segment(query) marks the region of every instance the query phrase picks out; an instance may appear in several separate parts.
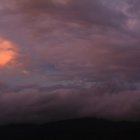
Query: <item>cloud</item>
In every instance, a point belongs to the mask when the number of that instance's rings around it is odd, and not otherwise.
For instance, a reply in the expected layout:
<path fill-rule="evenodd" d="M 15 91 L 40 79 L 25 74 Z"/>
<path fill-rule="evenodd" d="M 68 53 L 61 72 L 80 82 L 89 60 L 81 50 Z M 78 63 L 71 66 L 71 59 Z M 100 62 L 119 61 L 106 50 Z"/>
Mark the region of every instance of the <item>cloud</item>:
<path fill-rule="evenodd" d="M 78 38 L 84 37 L 84 39 L 87 34 L 92 34 L 96 31 L 96 33 L 100 31 L 113 30 L 111 29 L 120 30 L 122 33 L 124 29 L 123 26 L 127 25 L 126 24 L 127 17 L 123 12 L 111 9 L 104 5 L 103 4 L 102 2 L 94 0 L 95 1 L 89 0 L 86 1 L 82 0 L 83 1 L 76 0 L 68 1 L 67 4 L 60 4 L 60 2 L 56 1 L 56 2 L 49 0 L 42 0 L 38 2 L 39 1 L 36 0 L 32 1 L 18 1 L 17 4 L 18 14 L 19 12 L 22 16 L 22 20 L 24 24 L 24 26 L 28 28 L 28 32 L 33 38 L 40 39 L 43 43 L 45 38 L 50 42 L 52 40 L 57 43 L 68 40 L 71 36 Z M 94 30 L 91 33 L 90 32 L 90 30 Z"/>
<path fill-rule="evenodd" d="M 39 72 L 44 69 L 44 71 L 48 69 L 48 65 L 53 65 L 56 69 L 68 74 L 73 70 L 77 74 L 80 70 L 84 74 L 82 75 L 92 73 L 92 75 L 100 75 L 103 73 L 120 73 L 127 74 L 128 77 L 136 74 L 139 70 L 139 62 L 136 60 L 139 59 L 139 46 L 139 41 L 133 33 L 137 30 L 137 27 L 133 21 L 132 17 L 130 15 L 131 11 L 129 11 L 130 7 L 135 7 L 137 2 L 132 3 L 126 0 L 122 2 L 120 1 L 116 1 L 112 2 L 108 0 L 104 1 L 90 0 L 85 1 L 83 0 L 62 1 L 58 0 L 53 1 L 51 0 L 30 1 L 22 0 L 18 1 L 15 0 L 11 1 L 1 1 L 3 9 L 7 10 L 8 8 L 13 10 L 15 12 L 8 14 L 9 20 L 14 19 L 15 19 L 12 23 L 12 27 L 7 30 L 13 31 L 12 29 L 14 24 L 16 25 L 15 30 L 15 40 L 21 45 L 20 48 L 24 53 L 22 60 L 26 68 L 25 71 L 37 71 Z M 20 14 L 20 18 L 16 16 Z M 4 23 L 6 22 L 4 19 L 2 18 Z M 10 33 L 5 32 L 6 35 Z M 20 39 L 24 37 L 24 40 Z"/>
<path fill-rule="evenodd" d="M 90 0 L 84 1 L 85 0 L 79 1 L 80 0 L 73 1 L 75 0 L 69 1 L 65 1 L 66 4 L 61 4 L 64 3 L 57 0 L 56 1 L 48 0 L 43 0 L 39 1 L 35 0 L 33 1 L 22 1 L 16 2 L 20 5 L 18 5 L 21 10 L 21 12 L 27 16 L 29 16 L 33 14 L 37 15 L 36 20 L 37 20 L 40 15 L 45 14 L 47 17 L 47 14 L 54 15 L 61 17 L 63 17 L 68 20 L 79 20 L 95 24 L 102 24 L 111 25 L 111 23 L 115 24 L 115 22 L 113 22 L 113 19 L 116 21 L 118 21 L 126 17 L 123 14 L 123 13 L 114 10 L 113 13 L 110 13 L 111 9 L 110 9 L 102 4 L 102 2 L 95 0 L 94 1 Z M 106 19 L 105 17 L 114 17 L 112 16 L 116 16 L 112 19 L 110 18 Z M 34 20 L 34 17 L 33 18 Z"/>
<path fill-rule="evenodd" d="M 139 28 L 139 18 L 138 1 L 120 0 L 47 0 L 0 0 L 0 30 L 2 35 L 11 40 L 10 43 L 15 42 L 19 50 L 18 55 L 18 64 L 14 69 L 5 67 L 0 73 L 0 77 L 1 81 L 0 86 L 0 112 L 2 112 L 0 116 L 0 122 L 31 122 L 52 121 L 66 118 L 88 116 L 128 120 L 134 120 L 139 118 L 139 104 L 140 62 L 138 61 L 140 58 L 139 51 L 140 53 Z M 8 51 L 13 54 L 14 48 L 9 47 Z"/>
<path fill-rule="evenodd" d="M 0 101 L 0 123 L 4 123 L 27 122 L 34 122 L 39 123 L 51 121 L 71 118 L 91 116 L 101 118 L 113 119 L 118 120 L 139 120 L 139 102 L 140 98 L 139 93 L 139 89 L 135 88 L 131 88 L 128 86 L 124 88 L 124 86 L 111 83 L 103 83 L 103 86 L 99 85 L 92 86 L 90 89 L 74 87 L 61 86 L 53 87 L 38 87 L 34 85 L 23 87 L 13 89 L 9 87 L 9 89 L 4 91 L 1 90 Z"/>
<path fill-rule="evenodd" d="M 0 67 L 3 67 L 14 61 L 17 57 L 17 50 L 16 45 L 13 44 L 15 43 L 13 43 L 8 40 L 1 38 L 0 41 Z"/>

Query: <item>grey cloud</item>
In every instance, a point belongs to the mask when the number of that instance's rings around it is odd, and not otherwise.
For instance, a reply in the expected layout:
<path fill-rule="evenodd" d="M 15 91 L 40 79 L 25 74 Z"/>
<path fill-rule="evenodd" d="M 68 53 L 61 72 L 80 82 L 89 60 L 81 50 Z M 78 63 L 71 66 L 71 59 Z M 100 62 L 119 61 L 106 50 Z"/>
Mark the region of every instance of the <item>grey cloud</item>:
<path fill-rule="evenodd" d="M 61 86 L 49 88 L 38 87 L 33 85 L 26 87 L 21 87 L 17 90 L 11 88 L 11 91 L 7 91 L 6 93 L 0 95 L 0 123 L 30 122 L 34 122 L 38 123 L 51 121 L 71 118 L 78 117 L 92 116 L 93 117 L 121 120 L 138 120 L 140 114 L 138 108 L 140 107 L 139 102 L 140 98 L 139 93 L 139 89 L 137 88 L 133 89 L 128 86 L 129 88 L 119 85 L 114 84 L 110 83 L 103 83 L 103 85 L 94 85 L 89 89 L 84 88 L 68 87 Z"/>

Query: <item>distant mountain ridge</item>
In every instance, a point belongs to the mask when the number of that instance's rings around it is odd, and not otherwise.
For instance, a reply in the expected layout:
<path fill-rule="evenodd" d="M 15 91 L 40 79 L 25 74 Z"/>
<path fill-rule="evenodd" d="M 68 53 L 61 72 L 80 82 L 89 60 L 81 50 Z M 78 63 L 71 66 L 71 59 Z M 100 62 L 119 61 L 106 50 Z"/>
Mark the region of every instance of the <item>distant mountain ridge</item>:
<path fill-rule="evenodd" d="M 114 140 L 115 139 L 121 140 L 121 138 L 134 138 L 135 135 L 139 136 L 140 132 L 140 122 L 116 122 L 107 120 L 91 118 L 80 118 L 82 119 L 77 119 L 65 120 L 56 122 L 52 122 L 44 124 L 17 124 L 1 125 L 0 128 L 0 136 L 4 136 L 6 138 L 3 140 L 8 139 L 14 139 L 16 138 L 21 140 L 22 139 L 26 140 L 29 138 L 30 140 L 33 139 L 46 140 L 53 139 L 72 139 L 77 137 L 80 138 L 84 138 L 87 140 L 91 138 L 92 140 L 101 139 L 105 139 L 105 140 L 110 138 Z"/>

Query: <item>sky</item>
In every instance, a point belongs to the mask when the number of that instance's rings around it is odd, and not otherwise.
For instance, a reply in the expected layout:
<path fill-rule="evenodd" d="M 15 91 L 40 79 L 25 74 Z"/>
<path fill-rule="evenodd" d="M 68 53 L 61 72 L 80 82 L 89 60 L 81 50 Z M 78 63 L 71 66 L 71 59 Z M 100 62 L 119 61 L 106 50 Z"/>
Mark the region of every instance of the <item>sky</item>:
<path fill-rule="evenodd" d="M 116 120 L 122 120 L 137 121 L 140 117 L 140 39 L 140 17 L 139 0 L 52 0 L 0 0 L 0 123 L 34 122 L 39 123 L 81 117 L 93 117 Z"/>

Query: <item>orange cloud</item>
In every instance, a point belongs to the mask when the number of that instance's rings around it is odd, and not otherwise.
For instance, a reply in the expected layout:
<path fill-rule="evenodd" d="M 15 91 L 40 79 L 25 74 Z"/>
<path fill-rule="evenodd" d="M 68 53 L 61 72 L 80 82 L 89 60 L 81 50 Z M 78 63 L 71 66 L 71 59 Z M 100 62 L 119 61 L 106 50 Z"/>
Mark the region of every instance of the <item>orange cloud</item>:
<path fill-rule="evenodd" d="M 0 41 L 0 67 L 3 67 L 7 65 L 12 62 L 14 61 L 12 60 L 15 60 L 17 56 L 17 53 L 15 44 L 10 41 L 6 39 L 1 38 Z"/>

